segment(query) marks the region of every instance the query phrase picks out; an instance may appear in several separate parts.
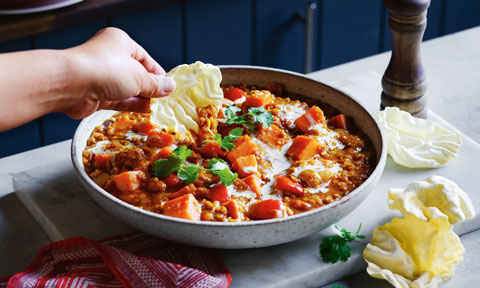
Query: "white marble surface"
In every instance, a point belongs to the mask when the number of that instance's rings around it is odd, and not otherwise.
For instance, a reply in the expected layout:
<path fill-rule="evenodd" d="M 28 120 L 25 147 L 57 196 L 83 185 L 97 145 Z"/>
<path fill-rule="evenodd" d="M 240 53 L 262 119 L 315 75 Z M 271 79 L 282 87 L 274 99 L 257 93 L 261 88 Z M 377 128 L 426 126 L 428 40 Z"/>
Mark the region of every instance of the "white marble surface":
<path fill-rule="evenodd" d="M 480 146 L 464 135 L 464 143 L 457 158 L 444 167 L 437 169 L 407 169 L 397 165 L 389 158 L 382 178 L 370 196 L 351 214 L 339 222 L 339 226 L 352 230 L 358 226 L 359 222 L 363 223 L 362 232 L 367 236 L 367 240 L 355 243 L 350 260 L 346 263 L 328 264 L 322 262 L 318 255 L 318 246 L 324 236 L 332 234 L 329 229 L 298 241 L 263 249 L 219 250 L 234 279 L 232 287 L 254 287 L 259 285 L 263 287 L 313 287 L 331 282 L 361 271 L 366 267 L 361 254 L 363 249 L 370 238 L 374 228 L 387 222 L 400 214 L 387 208 L 387 189 L 393 187 L 404 187 L 410 182 L 423 179 L 433 174 L 442 175 L 456 182 L 467 192 L 474 191 L 478 185 L 469 179 L 475 178 L 477 172 L 469 168 L 480 161 Z M 49 165 L 21 172 L 14 175 L 14 189 L 21 200 L 53 240 L 58 240 L 73 236 L 82 236 L 97 239 L 131 230 L 113 219 L 94 203 L 82 188 L 76 178 L 69 158 L 65 158 Z M 362 101 L 375 91 L 375 85 L 370 85 L 381 76 L 372 72 L 353 76 L 350 80 L 332 84 L 348 92 L 354 92 L 356 97 L 367 107 L 374 105 L 376 101 Z M 456 230 L 460 235 L 480 229 L 480 215 L 475 219 L 456 225 Z M 431 111 L 430 119 L 450 129 L 455 129 Z M 480 193 L 469 193 L 475 208 L 480 212 Z"/>
<path fill-rule="evenodd" d="M 262 249 L 218 250 L 232 274 L 234 281 L 231 287 L 290 287 L 294 286 L 305 287 L 313 287 L 334 281 L 361 271 L 366 267 L 361 254 L 375 227 L 383 224 L 399 214 L 387 208 L 387 189 L 391 187 L 405 187 L 409 182 L 426 178 L 434 173 L 452 179 L 468 192 L 475 191 L 477 184 L 468 180 L 474 178 L 478 172 L 468 169 L 480 161 L 480 146 L 465 136 L 464 143 L 457 158 L 447 165 L 438 169 L 413 170 L 400 167 L 389 158 L 382 178 L 370 196 L 355 210 L 348 216 L 339 222 L 338 225 L 353 230 L 358 226 L 359 222 L 363 223 L 362 232 L 367 236 L 367 240 L 355 242 L 350 260 L 346 263 L 328 264 L 322 262 L 318 255 L 318 246 L 323 237 L 332 233 L 329 229 L 298 241 Z M 132 230 L 111 217 L 92 201 L 77 179 L 69 158 L 64 159 L 46 166 L 39 167 L 15 174 L 13 178 L 14 189 L 22 202 L 54 241 L 74 236 L 81 236 L 98 239 Z M 480 214 L 476 219 L 460 223 L 454 228 L 460 235 L 480 229 Z M 469 193 L 476 211 L 480 211 L 480 193 Z M 432 112 L 430 117 L 444 126 L 452 129 Z"/>
<path fill-rule="evenodd" d="M 430 108 L 455 125 L 462 131 L 480 141 L 479 117 L 480 104 L 476 98 L 480 87 L 479 78 L 472 73 L 480 66 L 478 54 L 478 39 L 480 39 L 480 28 L 428 42 L 424 46 L 424 57 L 430 81 Z M 284 287 L 315 287 L 332 281 L 342 275 L 352 274 L 362 269 L 364 264 L 356 253 L 350 262 L 329 265 L 329 271 L 340 271 L 329 273 L 321 273 L 325 269 L 317 255 L 318 244 L 323 236 L 319 233 L 299 241 L 265 249 L 228 251 L 224 251 L 225 262 L 232 272 L 235 279 L 231 287 L 256 287 L 261 286 Z M 23 269 L 39 248 L 49 242 L 48 238 L 13 195 L 13 191 L 11 174 L 20 172 L 41 166 L 51 167 L 68 158 L 69 140 L 61 143 L 6 158 L 0 159 L 0 201 L 0 232 L 2 244 L 0 251 L 0 275 L 7 275 Z M 328 82 L 345 90 L 355 88 L 352 94 L 370 109 L 375 110 L 379 104 L 380 86 L 379 78 L 388 61 L 388 54 L 383 54 L 315 73 L 309 76 Z M 444 287 L 476 287 L 480 278 L 478 274 L 480 251 L 478 244 L 480 230 L 461 237 L 467 250 L 466 261 L 458 266 L 456 277 Z M 385 282 L 374 280 L 361 273 L 337 282 L 347 287 L 388 287 Z M 467 191 L 472 187 L 478 187 L 474 181 L 479 175 L 478 170 L 470 169 L 473 175 L 458 175 L 454 180 Z M 352 229 L 346 220 L 355 218 L 354 227 L 358 223 L 357 219 L 368 219 L 364 232 L 370 230 L 375 224 L 360 207 L 341 223 Z M 465 138 L 471 144 L 471 149 L 463 149 L 459 152 L 473 158 L 479 156 L 474 143 Z M 459 227 L 461 233 L 475 228 L 478 223 L 478 219 Z M 385 196 L 373 201 L 380 209 L 386 209 Z M 461 155 L 447 166 L 454 166 L 458 169 L 469 167 L 459 163 Z M 367 201 L 381 193 L 385 193 L 385 188 L 380 185 Z M 404 187 L 407 181 L 403 178 L 394 183 Z M 387 221 L 390 216 L 384 215 L 384 219 L 377 219 L 378 223 Z M 465 115 L 472 115 L 471 120 L 465 122 Z M 416 174 L 415 180 L 425 178 L 420 174 Z M 399 169 L 398 172 L 403 175 L 410 172 Z M 441 168 L 438 174 L 452 178 L 442 172 Z M 267 283 L 268 278 L 277 281 Z M 45 168 L 37 171 L 48 172 Z"/>

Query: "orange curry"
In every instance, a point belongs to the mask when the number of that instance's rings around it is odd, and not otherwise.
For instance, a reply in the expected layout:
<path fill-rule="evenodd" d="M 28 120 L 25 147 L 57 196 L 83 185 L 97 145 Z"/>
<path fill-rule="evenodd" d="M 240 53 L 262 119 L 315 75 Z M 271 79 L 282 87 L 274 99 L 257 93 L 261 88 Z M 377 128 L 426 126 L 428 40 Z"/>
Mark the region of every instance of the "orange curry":
<path fill-rule="evenodd" d="M 118 113 L 93 130 L 83 153 L 83 163 L 90 178 L 101 187 L 119 199 L 146 210 L 170 216 L 193 220 L 234 222 L 278 218 L 311 210 L 331 203 L 346 195 L 364 182 L 373 170 L 375 161 L 373 148 L 368 140 L 345 115 L 339 113 L 329 106 L 285 92 L 284 87 L 278 84 L 269 84 L 262 90 L 244 84 L 223 86 L 225 100 L 220 108 L 209 106 L 197 109 L 199 130 L 182 133 L 171 130 L 160 130 L 149 123 L 150 114 Z"/>

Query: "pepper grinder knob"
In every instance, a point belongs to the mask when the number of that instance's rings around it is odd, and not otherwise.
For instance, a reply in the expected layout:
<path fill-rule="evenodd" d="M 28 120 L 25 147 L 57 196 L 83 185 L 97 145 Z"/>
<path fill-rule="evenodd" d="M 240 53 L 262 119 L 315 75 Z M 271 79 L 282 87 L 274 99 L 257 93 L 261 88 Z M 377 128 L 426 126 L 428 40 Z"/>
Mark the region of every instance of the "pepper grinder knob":
<path fill-rule="evenodd" d="M 426 77 L 421 59 L 420 50 L 421 43 L 427 22 L 426 18 L 427 10 L 430 4 L 430 0 L 383 0 L 385 6 L 389 13 L 389 25 L 392 36 L 392 53 L 390 61 L 382 79 L 382 83 L 383 91 L 381 97 L 381 110 L 388 106 L 395 106 L 417 117 L 426 118 L 427 114 L 425 93 L 427 88 Z"/>

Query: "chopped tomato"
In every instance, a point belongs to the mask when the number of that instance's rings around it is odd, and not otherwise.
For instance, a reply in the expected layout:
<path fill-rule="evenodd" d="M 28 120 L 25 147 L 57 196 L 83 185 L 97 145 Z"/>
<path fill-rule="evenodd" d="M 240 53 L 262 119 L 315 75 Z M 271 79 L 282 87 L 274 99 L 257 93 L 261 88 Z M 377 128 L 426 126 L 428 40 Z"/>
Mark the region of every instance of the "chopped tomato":
<path fill-rule="evenodd" d="M 179 197 L 186 194 L 194 194 L 194 193 L 196 189 L 197 188 L 193 185 L 195 184 L 190 184 L 168 195 L 169 198 L 172 199 Z"/>
<path fill-rule="evenodd" d="M 283 192 L 287 192 L 296 195 L 300 196 L 304 195 L 304 188 L 298 183 L 294 181 L 290 178 L 286 176 L 278 176 L 276 180 L 276 184 L 275 188 Z"/>
<path fill-rule="evenodd" d="M 336 128 L 345 129 L 347 129 L 347 123 L 346 118 L 344 114 L 340 114 L 336 116 L 331 118 L 328 120 L 328 124 Z"/>
<path fill-rule="evenodd" d="M 267 219 L 280 218 L 285 216 L 286 210 L 284 204 L 280 200 L 274 199 L 269 199 L 258 202 L 250 207 L 250 212 L 249 214 L 250 218 L 258 220 Z"/>
<path fill-rule="evenodd" d="M 234 101 L 243 97 L 244 95 L 245 97 L 245 92 L 242 90 L 238 88 L 231 88 L 228 90 L 224 91 L 224 97 L 232 101 Z"/>
<path fill-rule="evenodd" d="M 114 154 L 112 153 L 100 153 L 98 154 L 94 154 L 94 167 L 98 169 L 104 167 L 108 161 L 112 158 Z"/>
<path fill-rule="evenodd" d="M 209 199 L 212 201 L 217 201 L 221 203 L 223 203 L 231 199 L 230 196 L 230 195 L 226 186 L 222 184 L 219 184 L 215 186 L 211 188 L 210 187 L 209 195 Z"/>
<path fill-rule="evenodd" d="M 325 124 L 325 118 L 322 110 L 316 106 L 314 106 L 311 108 L 304 114 L 295 120 L 295 123 L 298 129 L 303 132 L 307 133 L 309 129 L 313 126 L 317 124 Z"/>
<path fill-rule="evenodd" d="M 134 192 L 136 190 L 140 187 L 139 172 L 140 171 L 128 171 L 117 175 L 113 175 L 113 179 L 118 190 L 124 193 L 130 192 Z"/>
<path fill-rule="evenodd" d="M 288 149 L 286 154 L 295 160 L 306 160 L 311 158 L 317 154 L 319 146 L 317 141 L 311 137 L 301 136 L 297 136 L 293 141 L 292 145 Z"/>
<path fill-rule="evenodd" d="M 201 210 L 200 206 L 198 202 L 192 194 L 187 194 L 169 201 L 165 203 L 163 207 L 164 215 L 174 217 L 192 220 L 200 220 L 200 216 Z"/>
<path fill-rule="evenodd" d="M 172 188 L 176 187 L 180 184 L 180 180 L 177 176 L 176 174 L 172 173 L 171 175 L 167 177 L 159 178 L 159 180 L 160 180 L 166 184 L 168 188 Z"/>
<path fill-rule="evenodd" d="M 219 126 L 218 130 L 219 134 L 223 135 L 221 136 L 223 137 L 227 136 L 230 132 L 232 130 L 238 127 L 243 127 L 240 125 L 236 124 L 232 124 L 230 125 L 224 126 L 220 128 Z"/>
<path fill-rule="evenodd" d="M 151 122 L 147 120 L 147 121 L 142 122 L 137 125 L 135 129 L 136 132 L 140 132 L 141 133 L 146 134 L 155 127 L 151 124 Z"/>

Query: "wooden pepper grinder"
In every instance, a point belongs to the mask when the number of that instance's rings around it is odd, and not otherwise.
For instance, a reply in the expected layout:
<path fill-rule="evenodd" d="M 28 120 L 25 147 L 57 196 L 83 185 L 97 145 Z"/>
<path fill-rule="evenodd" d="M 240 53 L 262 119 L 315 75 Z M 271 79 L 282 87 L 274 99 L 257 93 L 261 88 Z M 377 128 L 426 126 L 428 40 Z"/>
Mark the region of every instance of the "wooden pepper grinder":
<path fill-rule="evenodd" d="M 427 22 L 426 18 L 427 10 L 430 4 L 430 0 L 383 0 L 385 6 L 389 13 L 389 25 L 392 36 L 392 53 L 390 62 L 383 76 L 382 81 L 383 91 L 381 97 L 381 110 L 388 106 L 395 106 L 417 117 L 426 118 L 427 114 L 425 93 L 427 88 L 426 77 L 422 63 L 420 53 L 420 46 Z"/>

